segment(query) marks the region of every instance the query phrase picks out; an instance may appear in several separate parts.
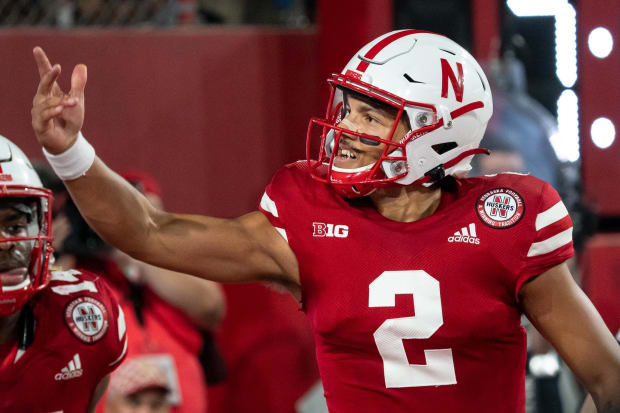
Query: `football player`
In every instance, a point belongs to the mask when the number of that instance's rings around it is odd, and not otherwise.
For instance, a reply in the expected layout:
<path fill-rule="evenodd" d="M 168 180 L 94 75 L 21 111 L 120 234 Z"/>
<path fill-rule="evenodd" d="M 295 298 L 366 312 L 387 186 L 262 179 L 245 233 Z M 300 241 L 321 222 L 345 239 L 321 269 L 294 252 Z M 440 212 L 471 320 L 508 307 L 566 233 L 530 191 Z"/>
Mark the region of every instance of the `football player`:
<path fill-rule="evenodd" d="M 592 304 L 574 282 L 565 262 L 573 253 L 570 216 L 556 192 L 548 184 L 530 176 L 511 174 L 465 179 L 473 155 L 486 152 L 478 146 L 493 109 L 488 79 L 470 54 L 445 36 L 414 30 L 403 30 L 384 34 L 357 52 L 343 70 L 328 79 L 333 91 L 324 117 L 311 119 L 308 131 L 308 159 L 280 168 L 267 187 L 258 211 L 233 219 L 167 213 L 156 209 L 100 161 L 80 131 L 83 122 L 86 67 L 80 64 L 73 70 L 71 92 L 66 96 L 55 82 L 60 72 L 59 64 L 52 66 L 41 48 L 33 50 L 41 78 L 32 111 L 34 130 L 51 164 L 64 180 L 85 218 L 107 241 L 142 261 L 222 282 L 275 280 L 301 300 L 315 334 L 317 356 L 329 410 L 336 412 L 524 412 L 525 333 L 519 322 L 523 312 L 553 345 L 591 393 L 600 411 L 620 411 L 620 350 Z"/>
<path fill-rule="evenodd" d="M 91 412 L 107 386 L 108 374 L 122 361 L 126 348 L 126 341 L 123 315 L 108 288 L 99 277 L 78 271 L 50 271 L 52 255 L 51 238 L 51 192 L 43 187 L 38 176 L 27 158 L 17 146 L 0 135 L 0 165 L 2 185 L 0 192 L 0 412 Z"/>

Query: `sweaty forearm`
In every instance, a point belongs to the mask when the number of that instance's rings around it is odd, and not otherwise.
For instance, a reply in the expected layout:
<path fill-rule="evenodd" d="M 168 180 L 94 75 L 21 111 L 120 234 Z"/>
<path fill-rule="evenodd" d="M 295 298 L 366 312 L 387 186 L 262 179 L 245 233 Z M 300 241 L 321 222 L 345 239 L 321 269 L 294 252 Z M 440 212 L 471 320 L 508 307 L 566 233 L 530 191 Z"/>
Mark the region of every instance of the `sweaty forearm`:
<path fill-rule="evenodd" d="M 149 226 L 153 223 L 155 211 L 146 198 L 122 178 L 106 166 L 100 159 L 96 158 L 93 164 L 85 175 L 74 180 L 64 182 L 80 212 L 92 228 L 108 243 L 132 255 L 145 245 L 149 230 Z"/>

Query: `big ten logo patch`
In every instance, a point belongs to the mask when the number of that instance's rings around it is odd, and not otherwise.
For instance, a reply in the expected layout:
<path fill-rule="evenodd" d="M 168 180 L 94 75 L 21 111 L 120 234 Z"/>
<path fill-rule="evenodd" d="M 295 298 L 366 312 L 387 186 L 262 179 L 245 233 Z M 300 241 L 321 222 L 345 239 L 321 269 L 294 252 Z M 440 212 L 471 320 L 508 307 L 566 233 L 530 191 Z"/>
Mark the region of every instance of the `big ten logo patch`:
<path fill-rule="evenodd" d="M 313 222 L 313 237 L 324 237 L 347 238 L 349 231 L 349 227 L 346 225 L 336 225 L 329 223 Z"/>

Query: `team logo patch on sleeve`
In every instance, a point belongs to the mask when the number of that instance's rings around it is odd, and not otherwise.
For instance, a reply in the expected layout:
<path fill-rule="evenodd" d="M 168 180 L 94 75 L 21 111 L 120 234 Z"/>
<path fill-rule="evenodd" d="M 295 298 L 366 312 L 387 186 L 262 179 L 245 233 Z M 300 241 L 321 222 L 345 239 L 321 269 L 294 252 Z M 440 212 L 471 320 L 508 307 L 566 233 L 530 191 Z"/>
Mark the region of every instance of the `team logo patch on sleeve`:
<path fill-rule="evenodd" d="M 65 309 L 65 319 L 69 328 L 77 338 L 86 343 L 91 344 L 96 342 L 102 338 L 107 331 L 109 326 L 108 317 L 108 312 L 103 303 L 89 296 L 82 296 L 70 302 Z"/>
<path fill-rule="evenodd" d="M 516 192 L 508 188 L 495 188 L 485 193 L 477 200 L 476 207 L 477 214 L 483 223 L 493 228 L 503 229 L 511 227 L 518 223 L 524 214 L 525 206 L 521 196 Z"/>

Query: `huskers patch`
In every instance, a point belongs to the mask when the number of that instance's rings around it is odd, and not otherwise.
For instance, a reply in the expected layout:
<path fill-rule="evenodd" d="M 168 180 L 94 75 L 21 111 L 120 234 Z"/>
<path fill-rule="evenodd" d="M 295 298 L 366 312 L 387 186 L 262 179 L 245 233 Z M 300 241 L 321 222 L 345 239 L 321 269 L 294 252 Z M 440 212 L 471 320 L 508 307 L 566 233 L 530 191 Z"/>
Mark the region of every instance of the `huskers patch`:
<path fill-rule="evenodd" d="M 519 222 L 524 214 L 525 206 L 521 196 L 513 190 L 508 188 L 495 188 L 483 194 L 476 202 L 476 209 L 478 216 L 483 223 L 493 228 L 500 229 L 510 228 Z"/>
<path fill-rule="evenodd" d="M 65 320 L 69 328 L 78 339 L 88 344 L 92 344 L 98 341 L 104 336 L 107 331 L 109 326 L 108 317 L 108 312 L 104 304 L 98 300 L 88 296 L 82 296 L 70 302 L 65 309 Z"/>

